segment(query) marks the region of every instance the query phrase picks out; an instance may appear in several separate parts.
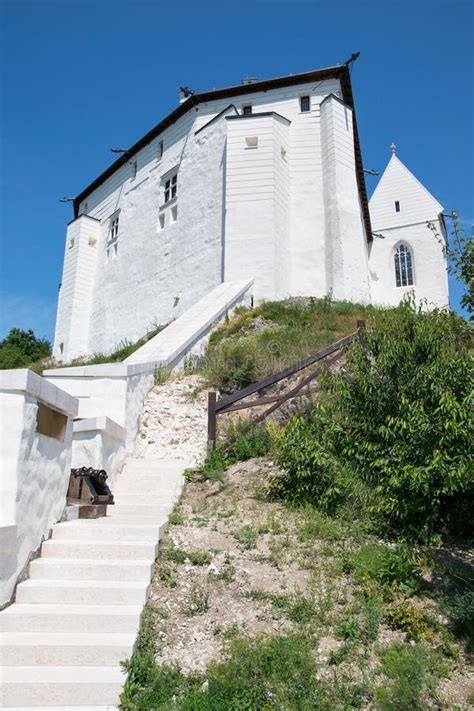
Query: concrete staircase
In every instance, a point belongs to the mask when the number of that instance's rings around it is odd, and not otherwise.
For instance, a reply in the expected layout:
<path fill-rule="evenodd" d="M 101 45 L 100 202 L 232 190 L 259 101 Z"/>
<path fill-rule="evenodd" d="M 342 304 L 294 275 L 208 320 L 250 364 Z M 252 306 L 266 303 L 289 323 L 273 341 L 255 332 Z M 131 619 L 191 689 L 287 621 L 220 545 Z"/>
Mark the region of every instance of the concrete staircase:
<path fill-rule="evenodd" d="M 115 505 L 109 507 L 107 517 L 95 520 L 75 520 L 54 525 L 51 539 L 43 544 L 40 558 L 30 563 L 30 578 L 17 586 L 16 602 L 0 613 L 0 707 L 21 709 L 53 707 L 81 709 L 116 708 L 125 678 L 119 662 L 131 657 L 135 647 L 141 612 L 148 596 L 160 539 L 165 531 L 169 515 L 181 492 L 186 461 L 182 460 L 131 459 L 125 466 L 114 489 Z"/>

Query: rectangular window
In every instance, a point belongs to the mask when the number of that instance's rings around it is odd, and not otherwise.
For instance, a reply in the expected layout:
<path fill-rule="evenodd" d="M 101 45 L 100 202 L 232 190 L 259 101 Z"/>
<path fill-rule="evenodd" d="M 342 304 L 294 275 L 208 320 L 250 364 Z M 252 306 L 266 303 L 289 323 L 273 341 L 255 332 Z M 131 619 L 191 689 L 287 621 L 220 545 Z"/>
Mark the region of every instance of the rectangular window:
<path fill-rule="evenodd" d="M 113 242 L 118 239 L 119 231 L 119 214 L 111 217 L 110 221 L 109 230 L 109 242 Z"/>
<path fill-rule="evenodd" d="M 163 155 L 164 151 L 164 144 L 163 140 L 161 140 L 158 145 L 158 158 L 161 159 Z"/>
<path fill-rule="evenodd" d="M 138 164 L 136 160 L 131 162 L 132 179 L 135 179 L 137 175 L 138 169 Z"/>
<path fill-rule="evenodd" d="M 400 205 L 399 201 L 395 201 L 395 210 L 396 212 L 400 212 Z"/>
<path fill-rule="evenodd" d="M 246 105 L 245 104 L 242 108 L 242 114 L 245 116 L 252 115 L 252 105 L 250 104 Z"/>
<path fill-rule="evenodd" d="M 300 96 L 300 111 L 303 112 L 310 112 L 310 95 Z"/>
<path fill-rule="evenodd" d="M 164 188 L 164 203 L 166 204 L 177 196 L 177 173 L 176 173 L 170 177 L 165 181 Z"/>

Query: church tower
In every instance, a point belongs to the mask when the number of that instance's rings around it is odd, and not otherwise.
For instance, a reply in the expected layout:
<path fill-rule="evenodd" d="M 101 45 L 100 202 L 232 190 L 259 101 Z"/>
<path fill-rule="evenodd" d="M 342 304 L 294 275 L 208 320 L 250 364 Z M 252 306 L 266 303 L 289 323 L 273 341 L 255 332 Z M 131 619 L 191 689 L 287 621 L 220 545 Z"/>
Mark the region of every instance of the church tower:
<path fill-rule="evenodd" d="M 406 293 L 413 293 L 417 302 L 426 301 L 427 309 L 447 307 L 449 303 L 446 256 L 446 231 L 443 216 L 443 207 L 427 190 L 400 160 L 396 154 L 396 146 L 391 144 L 392 155 L 369 202 L 373 236 L 369 258 L 372 304 L 397 306 Z M 430 222 L 435 226 L 439 241 L 428 227 Z"/>

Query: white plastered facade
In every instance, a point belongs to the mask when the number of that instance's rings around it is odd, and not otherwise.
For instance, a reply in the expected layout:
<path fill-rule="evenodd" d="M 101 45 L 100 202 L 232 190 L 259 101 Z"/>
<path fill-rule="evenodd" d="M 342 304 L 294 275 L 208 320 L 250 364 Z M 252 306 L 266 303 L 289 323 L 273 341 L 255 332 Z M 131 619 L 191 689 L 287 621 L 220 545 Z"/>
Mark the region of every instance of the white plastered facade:
<path fill-rule="evenodd" d="M 449 298 L 445 252 L 446 248 L 446 232 L 442 215 L 443 207 L 393 153 L 391 158 L 370 200 L 370 210 L 374 239 L 371 245 L 369 258 L 372 302 L 376 304 L 395 307 L 408 294 L 413 294 L 416 302 L 424 304 L 426 308 L 443 308 L 449 305 Z M 412 268 L 412 284 L 397 286 L 395 267 L 395 252 L 401 246 L 407 247 L 410 253 Z M 434 226 L 437 238 L 429 228 L 430 223 Z"/>
<path fill-rule="evenodd" d="M 255 301 L 297 296 L 332 297 L 365 303 L 394 303 L 395 295 L 381 284 L 387 276 L 382 265 L 387 244 L 371 246 L 357 176 L 352 107 L 342 101 L 343 92 L 339 79 L 333 78 L 262 90 L 243 87 L 241 96 L 188 103 L 189 109 L 109 175 L 78 204 L 78 217 L 68 226 L 53 353 L 59 363 L 93 353 L 108 353 L 127 341 L 135 341 L 156 325 L 174 320 L 222 282 L 252 280 Z M 177 196 L 165 203 L 165 184 L 177 173 Z M 111 235 L 112 221 L 119 217 L 118 236 Z M 309 96 L 309 111 L 302 111 L 301 96 Z M 244 115 L 243 107 L 252 104 L 252 115 Z M 434 286 L 432 297 L 439 296 L 439 286 Z"/>

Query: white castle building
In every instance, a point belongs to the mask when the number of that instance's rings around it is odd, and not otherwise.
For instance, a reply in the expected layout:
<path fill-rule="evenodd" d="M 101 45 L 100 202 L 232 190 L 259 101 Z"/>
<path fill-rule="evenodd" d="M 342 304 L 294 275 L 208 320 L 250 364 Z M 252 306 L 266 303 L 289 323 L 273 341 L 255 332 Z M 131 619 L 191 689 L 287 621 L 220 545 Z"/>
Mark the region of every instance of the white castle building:
<path fill-rule="evenodd" d="M 254 279 L 253 293 L 255 301 L 301 295 L 319 297 L 326 295 L 357 302 L 396 305 L 407 291 L 413 290 L 417 299 L 442 308 L 449 303 L 444 249 L 427 228 L 427 221 L 434 223 L 442 239 L 446 239 L 442 207 L 393 154 L 369 204 L 367 195 L 348 65 L 343 65 L 264 81 L 244 80 L 240 86 L 198 93 L 182 89 L 179 106 L 129 149 L 74 200 L 74 220 L 68 224 L 53 355 L 62 362 L 87 354 L 111 351 L 122 342 L 136 340 L 157 324 L 164 324 L 176 318 L 221 283 Z"/>

